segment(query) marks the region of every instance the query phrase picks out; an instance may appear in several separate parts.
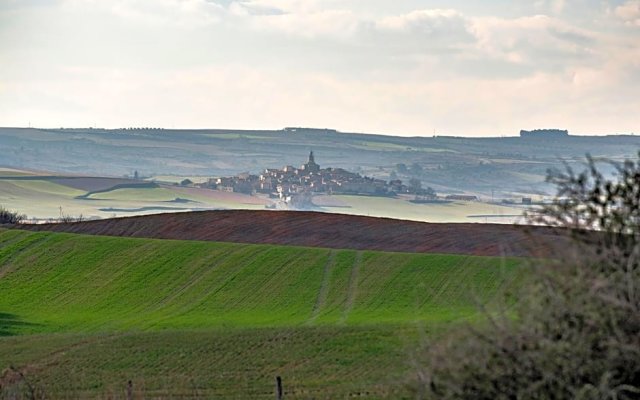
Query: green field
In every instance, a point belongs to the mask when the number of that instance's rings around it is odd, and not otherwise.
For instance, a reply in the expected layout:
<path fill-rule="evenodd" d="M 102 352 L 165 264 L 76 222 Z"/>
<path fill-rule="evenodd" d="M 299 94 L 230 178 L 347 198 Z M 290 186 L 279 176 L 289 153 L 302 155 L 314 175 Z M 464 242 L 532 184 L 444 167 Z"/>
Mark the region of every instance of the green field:
<path fill-rule="evenodd" d="M 127 381 L 132 380 L 136 392 L 142 392 L 137 398 L 209 398 L 232 399 L 274 399 L 274 378 L 282 375 L 287 399 L 330 399 L 354 397 L 381 399 L 394 399 L 407 397 L 406 379 L 411 370 L 410 358 L 417 335 L 416 329 L 408 326 L 381 325 L 362 327 L 312 327 L 195 331 L 186 330 L 116 333 L 87 335 L 69 334 L 18 336 L 0 338 L 0 359 L 5 367 L 12 364 L 26 372 L 26 376 L 50 398 L 123 398 Z M 4 397 L 11 398 L 7 389 Z"/>
<path fill-rule="evenodd" d="M 124 383 L 131 378 L 139 390 L 161 397 L 175 395 L 229 398 L 271 398 L 274 375 L 282 375 L 288 384 L 288 398 L 342 398 L 359 393 L 366 398 L 402 398 L 406 389 L 399 379 L 406 376 L 409 367 L 406 348 L 423 326 L 427 331 L 439 330 L 454 321 L 476 320 L 477 301 L 489 302 L 501 288 L 519 281 L 525 271 L 522 260 L 452 255 L 392 253 L 277 246 L 106 237 L 3 230 L 0 239 L 0 371 L 10 364 L 21 368 L 53 397 L 120 397 Z"/>
<path fill-rule="evenodd" d="M 128 201 L 139 201 L 158 202 L 156 201 L 164 202 L 173 200 L 177 197 L 177 193 L 175 191 L 165 188 L 158 187 L 160 188 L 127 188 L 110 190 L 89 195 L 88 198 L 95 200 Z"/>
<path fill-rule="evenodd" d="M 84 194 L 83 191 L 66 186 L 55 183 L 48 180 L 5 180 L 5 182 L 18 187 L 28 192 L 30 191 L 37 194 L 57 196 L 62 196 L 75 197 Z"/>
<path fill-rule="evenodd" d="M 59 218 L 61 208 L 64 215 L 76 217 L 81 215 L 85 218 L 110 218 L 116 216 L 129 216 L 163 212 L 189 211 L 195 209 L 264 209 L 264 205 L 250 203 L 254 198 L 242 194 L 230 199 L 223 198 L 219 192 L 202 189 L 192 189 L 169 185 L 158 187 L 136 188 L 119 188 L 89 194 L 85 199 L 87 192 L 53 182 L 51 178 L 43 177 L 41 179 L 21 180 L 0 177 L 0 206 L 25 214 L 29 217 L 42 220 Z M 175 202 L 176 199 L 186 199 L 190 202 Z"/>
<path fill-rule="evenodd" d="M 34 175 L 37 173 L 30 171 L 29 171 L 13 168 L 0 167 L 0 177 L 10 177 L 25 176 Z"/>

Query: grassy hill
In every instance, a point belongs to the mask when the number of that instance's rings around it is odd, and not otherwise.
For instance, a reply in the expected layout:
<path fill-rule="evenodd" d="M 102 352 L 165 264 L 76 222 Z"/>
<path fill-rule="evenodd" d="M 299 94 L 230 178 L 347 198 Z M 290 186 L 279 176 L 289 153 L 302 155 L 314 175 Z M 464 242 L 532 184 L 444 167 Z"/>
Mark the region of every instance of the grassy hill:
<path fill-rule="evenodd" d="M 474 312 L 473 292 L 484 299 L 489 298 L 505 280 L 513 279 L 520 270 L 517 259 L 507 259 L 501 262 L 493 258 L 454 255 L 410 254 L 312 248 L 121 238 L 7 230 L 0 234 L 0 311 L 16 315 L 25 324 L 12 328 L 18 333 L 74 331 L 154 330 L 170 328 L 209 328 L 275 326 L 296 326 L 306 324 L 367 324 L 385 322 L 405 322 L 418 320 L 445 321 L 468 316 Z"/>
<path fill-rule="evenodd" d="M 148 395 L 235 398 L 272 398 L 272 380 L 276 374 L 284 376 L 289 398 L 341 398 L 358 395 L 367 398 L 399 398 L 405 390 L 400 379 L 409 369 L 403 344 L 415 339 L 420 324 L 433 331 L 450 322 L 476 318 L 476 300 L 489 301 L 499 289 L 518 281 L 525 271 L 522 260 L 458 255 L 393 253 L 281 246 L 90 236 L 60 233 L 0 230 L 0 347 L 0 371 L 12 363 L 51 397 L 122 397 L 125 382 L 130 379 Z M 0 386 L 10 372 L 0 375 Z"/>

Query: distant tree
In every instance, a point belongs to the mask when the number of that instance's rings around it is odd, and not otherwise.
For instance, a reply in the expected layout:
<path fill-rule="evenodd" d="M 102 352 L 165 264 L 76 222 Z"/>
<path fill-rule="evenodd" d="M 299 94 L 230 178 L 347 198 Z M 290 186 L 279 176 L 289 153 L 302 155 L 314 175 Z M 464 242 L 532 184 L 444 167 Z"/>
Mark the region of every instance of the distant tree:
<path fill-rule="evenodd" d="M 437 194 L 435 190 L 431 187 L 427 187 L 427 188 L 422 190 L 422 195 L 428 198 L 435 199 L 437 196 Z"/>
<path fill-rule="evenodd" d="M 398 163 L 396 166 L 396 170 L 400 173 L 402 174 L 406 174 L 408 173 L 408 169 L 406 165 L 407 164 L 402 163 Z"/>
<path fill-rule="evenodd" d="M 69 214 L 65 214 L 63 209 L 62 206 L 59 206 L 59 215 L 58 222 L 63 223 L 67 223 L 82 222 L 86 219 L 85 218 L 82 213 L 79 216 L 75 217 Z"/>
<path fill-rule="evenodd" d="M 137 170 L 135 170 L 134 173 L 134 179 L 137 180 L 139 179 L 139 174 Z"/>
<path fill-rule="evenodd" d="M 418 176 L 422 175 L 423 171 L 423 167 L 417 163 L 413 163 L 410 168 L 409 171 L 412 175 L 417 176 Z"/>
<path fill-rule="evenodd" d="M 187 178 L 187 179 L 182 180 L 180 183 L 181 186 L 189 186 L 193 185 L 193 181 Z"/>
<path fill-rule="evenodd" d="M 399 179 L 398 178 L 398 176 L 396 172 L 395 171 L 391 171 L 389 178 L 391 181 Z"/>
<path fill-rule="evenodd" d="M 0 224 L 18 224 L 26 220 L 27 216 L 24 214 L 19 214 L 18 212 L 12 211 L 0 206 Z"/>
<path fill-rule="evenodd" d="M 57 220 L 61 223 L 68 223 L 83 222 L 85 219 L 84 215 L 80 214 L 79 216 L 75 217 L 71 215 L 64 214 Z"/>

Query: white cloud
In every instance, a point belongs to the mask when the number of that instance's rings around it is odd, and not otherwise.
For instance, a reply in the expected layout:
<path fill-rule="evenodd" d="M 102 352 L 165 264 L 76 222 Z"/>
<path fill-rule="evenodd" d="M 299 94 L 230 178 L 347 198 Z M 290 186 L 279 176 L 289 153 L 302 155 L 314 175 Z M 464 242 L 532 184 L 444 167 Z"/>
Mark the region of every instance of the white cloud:
<path fill-rule="evenodd" d="M 640 0 L 630 0 L 621 5 L 616 7 L 614 10 L 615 15 L 629 25 L 638 26 L 640 27 Z"/>
<path fill-rule="evenodd" d="M 533 3 L 535 8 L 538 12 L 542 12 L 544 13 L 549 12 L 555 15 L 558 15 L 563 13 L 567 5 L 567 0 L 538 0 Z"/>
<path fill-rule="evenodd" d="M 509 19 L 490 17 L 472 18 L 471 30 L 478 40 L 478 48 L 489 56 L 503 59 L 515 63 L 537 63 L 542 66 L 549 61 L 564 63 L 567 58 L 581 58 L 593 56 L 592 44 L 595 39 L 593 34 L 585 30 L 576 28 L 561 20 L 544 15 L 537 15 L 528 17 Z"/>
<path fill-rule="evenodd" d="M 279 10 L 283 13 L 301 13 L 305 14 L 317 12 L 327 9 L 320 0 L 233 0 L 230 6 L 241 6 L 250 9 L 266 9 Z"/>
<path fill-rule="evenodd" d="M 268 30 L 295 36 L 310 38 L 315 38 L 322 37 L 343 39 L 352 37 L 357 31 L 361 22 L 351 11 L 345 10 L 322 10 L 322 11 L 276 14 L 256 16 L 249 21 L 251 27 L 260 30 Z"/>
<path fill-rule="evenodd" d="M 375 22 L 375 26 L 380 33 L 385 34 L 395 34 L 400 33 L 405 35 L 412 36 L 416 39 L 426 41 L 438 39 L 444 42 L 452 43 L 456 42 L 461 43 L 467 42 L 470 36 L 469 27 L 469 20 L 463 15 L 456 10 L 448 9 L 428 9 L 424 10 L 418 10 L 405 14 L 387 17 Z M 403 38 L 398 38 L 398 40 L 403 40 Z"/>
<path fill-rule="evenodd" d="M 464 17 L 458 11 L 451 9 L 427 9 L 425 10 L 416 10 L 406 14 L 396 16 L 392 16 L 381 19 L 377 24 L 379 28 L 383 29 L 403 31 L 426 31 L 431 32 L 440 27 L 448 25 L 452 20 L 463 21 Z"/>
<path fill-rule="evenodd" d="M 561 14 L 564 10 L 566 5 L 566 1 L 564 0 L 554 0 L 553 2 L 552 0 L 551 8 L 554 14 Z"/>
<path fill-rule="evenodd" d="M 117 127 L 135 125 L 201 127 L 276 128 L 287 125 L 330 126 L 345 130 L 421 135 L 436 130 L 460 135 L 515 133 L 521 126 L 564 126 L 576 132 L 639 131 L 640 127 L 635 111 L 640 107 L 636 94 L 640 89 L 640 42 L 619 22 L 606 27 L 565 16 L 577 0 L 566 3 L 545 1 L 534 15 L 483 15 L 458 9 L 404 9 L 387 4 L 384 12 L 365 13 L 347 5 L 359 1 L 309 0 L 61 0 L 42 7 L 20 7 L 5 11 L 0 6 L 0 125 L 25 125 L 27 121 L 46 126 L 97 125 Z M 638 1 L 627 1 L 608 15 L 634 26 L 638 18 Z M 420 7 L 433 2 L 419 0 L 411 3 Z"/>
<path fill-rule="evenodd" d="M 168 26 L 184 28 L 197 28 L 219 22 L 225 17 L 226 11 L 222 6 L 214 2 L 205 0 L 112 0 L 108 1 L 92 0 L 60 0 L 60 5 L 58 12 L 63 13 L 86 13 L 88 18 L 98 14 L 105 16 L 109 14 L 126 21 L 148 27 L 157 27 Z"/>

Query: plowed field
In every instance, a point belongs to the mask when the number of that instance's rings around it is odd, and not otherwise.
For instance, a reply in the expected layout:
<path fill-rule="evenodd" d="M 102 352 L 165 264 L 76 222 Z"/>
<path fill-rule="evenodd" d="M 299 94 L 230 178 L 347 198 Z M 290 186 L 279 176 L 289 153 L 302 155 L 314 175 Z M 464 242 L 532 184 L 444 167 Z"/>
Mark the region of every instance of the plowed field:
<path fill-rule="evenodd" d="M 24 226 L 27 229 L 114 236 L 249 243 L 274 244 L 329 248 L 402 252 L 446 253 L 493 256 L 509 256 L 546 255 L 551 247 L 563 243 L 547 229 L 509 225 L 487 224 L 439 224 L 379 218 L 312 212 L 288 211 L 272 211 L 222 210 L 119 218 L 68 224 L 53 224 Z"/>

